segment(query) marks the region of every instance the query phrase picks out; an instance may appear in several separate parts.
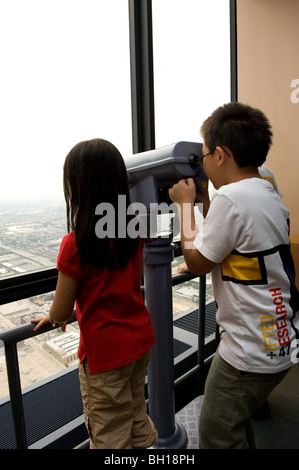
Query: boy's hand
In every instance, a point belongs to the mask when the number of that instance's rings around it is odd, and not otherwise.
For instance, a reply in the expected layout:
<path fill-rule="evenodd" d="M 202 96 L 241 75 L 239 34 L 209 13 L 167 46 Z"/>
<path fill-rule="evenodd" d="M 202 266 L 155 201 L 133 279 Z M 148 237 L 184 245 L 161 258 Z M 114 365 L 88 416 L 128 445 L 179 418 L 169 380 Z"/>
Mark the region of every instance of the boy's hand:
<path fill-rule="evenodd" d="M 173 185 L 169 190 L 169 196 L 172 201 L 179 204 L 184 203 L 194 203 L 194 202 L 196 198 L 196 187 L 193 179 L 191 178 L 187 178 L 189 179 L 184 179 L 180 180 L 177 184 Z"/>
<path fill-rule="evenodd" d="M 184 273 L 190 272 L 189 271 L 189 270 L 186 263 L 184 262 L 185 263 L 181 263 L 177 268 L 177 274 Z"/>

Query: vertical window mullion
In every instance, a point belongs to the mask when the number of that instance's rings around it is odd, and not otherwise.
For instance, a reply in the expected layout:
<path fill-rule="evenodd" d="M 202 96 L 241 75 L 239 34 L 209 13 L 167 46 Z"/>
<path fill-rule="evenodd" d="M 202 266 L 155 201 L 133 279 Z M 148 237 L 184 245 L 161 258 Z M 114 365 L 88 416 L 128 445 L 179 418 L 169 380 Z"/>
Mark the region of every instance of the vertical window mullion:
<path fill-rule="evenodd" d="M 155 148 L 155 131 L 154 108 L 154 90 L 153 67 L 152 17 L 152 9 L 151 0 L 129 0 L 130 51 L 131 73 L 131 92 L 132 114 L 132 127 L 133 153 L 137 153 Z"/>

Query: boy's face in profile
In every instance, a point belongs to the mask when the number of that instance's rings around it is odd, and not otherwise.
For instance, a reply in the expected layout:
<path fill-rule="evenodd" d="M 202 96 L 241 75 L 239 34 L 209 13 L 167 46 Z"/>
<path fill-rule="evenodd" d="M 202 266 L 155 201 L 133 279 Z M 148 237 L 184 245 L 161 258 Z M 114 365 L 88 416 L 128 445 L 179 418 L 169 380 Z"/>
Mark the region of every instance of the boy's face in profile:
<path fill-rule="evenodd" d="M 216 156 L 217 150 L 215 150 L 212 154 L 210 150 L 203 141 L 202 154 L 204 155 L 203 162 L 203 168 L 206 175 L 216 189 L 220 187 L 217 181 L 217 160 Z"/>

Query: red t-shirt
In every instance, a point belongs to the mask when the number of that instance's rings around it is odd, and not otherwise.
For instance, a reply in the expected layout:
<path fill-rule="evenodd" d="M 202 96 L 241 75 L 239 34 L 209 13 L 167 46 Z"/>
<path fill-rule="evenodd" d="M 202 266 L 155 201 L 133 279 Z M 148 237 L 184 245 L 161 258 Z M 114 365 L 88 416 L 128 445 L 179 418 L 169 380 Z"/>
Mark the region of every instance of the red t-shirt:
<path fill-rule="evenodd" d="M 124 269 L 109 270 L 105 268 L 99 270 L 91 264 L 82 262 L 77 251 L 74 232 L 71 232 L 63 238 L 57 260 L 57 269 L 76 280 L 79 284 L 76 300 L 76 313 L 80 328 L 80 340 L 78 354 L 81 363 L 86 357 L 91 374 L 125 365 L 141 357 L 155 342 L 154 334 L 149 313 L 145 306 L 140 286 L 139 269 L 142 251 L 141 245 L 134 258 L 130 259 Z"/>

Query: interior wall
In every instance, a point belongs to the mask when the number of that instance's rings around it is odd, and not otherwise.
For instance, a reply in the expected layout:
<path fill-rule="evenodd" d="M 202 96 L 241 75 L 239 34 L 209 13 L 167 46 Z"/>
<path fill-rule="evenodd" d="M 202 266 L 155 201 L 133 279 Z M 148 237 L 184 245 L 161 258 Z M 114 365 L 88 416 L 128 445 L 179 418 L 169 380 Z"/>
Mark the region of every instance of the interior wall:
<path fill-rule="evenodd" d="M 296 268 L 296 283 L 299 288 L 299 206 L 298 201 L 299 187 L 299 63 L 298 59 L 299 45 L 299 0 L 237 0 L 237 50 L 238 72 L 238 101 L 246 103 L 259 108 L 268 116 L 273 128 L 273 145 L 269 153 L 266 164 L 274 173 L 285 205 L 290 212 L 291 220 L 291 246 Z"/>

